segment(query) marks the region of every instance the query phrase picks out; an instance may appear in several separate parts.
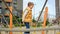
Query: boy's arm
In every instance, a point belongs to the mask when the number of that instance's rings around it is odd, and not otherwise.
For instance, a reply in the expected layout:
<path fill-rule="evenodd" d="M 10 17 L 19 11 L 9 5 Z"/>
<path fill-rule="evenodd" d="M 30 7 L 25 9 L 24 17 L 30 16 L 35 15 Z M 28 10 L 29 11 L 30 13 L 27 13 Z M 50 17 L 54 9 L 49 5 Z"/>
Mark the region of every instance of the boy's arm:
<path fill-rule="evenodd" d="M 25 11 L 23 16 L 25 17 L 27 15 L 28 11 L 27 9 L 26 11 Z"/>
<path fill-rule="evenodd" d="M 23 22 L 28 12 L 28 10 L 25 10 L 23 14 Z"/>

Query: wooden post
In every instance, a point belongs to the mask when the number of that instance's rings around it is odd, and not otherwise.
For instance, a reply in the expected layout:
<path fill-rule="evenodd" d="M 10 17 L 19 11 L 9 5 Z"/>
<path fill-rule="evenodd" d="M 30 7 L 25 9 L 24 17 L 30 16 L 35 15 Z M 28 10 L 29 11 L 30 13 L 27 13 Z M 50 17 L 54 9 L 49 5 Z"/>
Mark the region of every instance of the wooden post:
<path fill-rule="evenodd" d="M 12 14 L 10 12 L 10 30 L 12 30 Z M 10 7 L 10 11 L 12 12 L 12 7 Z M 12 32 L 11 32 L 8 34 L 12 34 Z"/>
<path fill-rule="evenodd" d="M 48 13 L 48 7 L 45 8 L 44 17 L 43 28 L 47 27 L 46 26 L 46 24 Z M 42 31 L 42 34 L 44 34 L 44 31 Z"/>

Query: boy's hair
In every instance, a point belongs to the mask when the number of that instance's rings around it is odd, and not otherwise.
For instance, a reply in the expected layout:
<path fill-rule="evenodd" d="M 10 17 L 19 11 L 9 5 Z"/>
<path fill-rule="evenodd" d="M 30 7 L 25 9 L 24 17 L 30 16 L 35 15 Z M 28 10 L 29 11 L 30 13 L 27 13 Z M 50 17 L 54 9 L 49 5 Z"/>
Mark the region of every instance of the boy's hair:
<path fill-rule="evenodd" d="M 29 6 L 34 5 L 34 3 L 33 2 L 29 2 L 28 5 Z"/>

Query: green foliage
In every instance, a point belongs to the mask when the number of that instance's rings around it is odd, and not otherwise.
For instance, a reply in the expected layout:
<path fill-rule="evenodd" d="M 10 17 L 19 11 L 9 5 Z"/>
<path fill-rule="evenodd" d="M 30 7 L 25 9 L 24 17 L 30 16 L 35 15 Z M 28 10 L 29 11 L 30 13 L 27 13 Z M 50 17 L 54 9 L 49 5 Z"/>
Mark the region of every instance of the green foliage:
<path fill-rule="evenodd" d="M 19 22 L 22 22 L 22 18 L 17 18 L 18 23 Z"/>
<path fill-rule="evenodd" d="M 20 26 L 20 25 L 16 23 L 16 24 L 13 25 L 16 27 Z"/>
<path fill-rule="evenodd" d="M 22 22 L 22 18 L 16 17 L 18 16 L 13 16 L 13 22 L 16 22 L 16 24 L 18 20 L 19 23 Z"/>
<path fill-rule="evenodd" d="M 13 24 L 16 24 L 17 23 L 16 20 L 17 19 L 14 15 L 13 18 Z"/>
<path fill-rule="evenodd" d="M 25 24 L 21 24 L 21 26 L 25 26 Z"/>
<path fill-rule="evenodd" d="M 15 27 L 17 27 L 21 25 L 20 23 L 22 22 L 22 18 L 16 17 L 18 16 L 13 16 L 13 23 Z M 17 22 L 18 22 L 18 23 L 17 24 Z"/>
<path fill-rule="evenodd" d="M 42 22 L 38 22 L 37 25 L 37 27 L 42 27 Z"/>
<path fill-rule="evenodd" d="M 36 21 L 33 16 L 32 22 L 35 23 Z"/>
<path fill-rule="evenodd" d="M 38 22 L 37 25 L 37 27 L 42 27 L 43 22 Z M 48 25 L 50 24 L 48 19 L 47 18 L 46 25 L 46 26 L 50 26 Z"/>
<path fill-rule="evenodd" d="M 50 24 L 48 19 L 47 18 L 46 25 L 47 26 Z"/>
<path fill-rule="evenodd" d="M 4 27 L 8 28 L 8 25 L 4 24 L 3 23 Z"/>

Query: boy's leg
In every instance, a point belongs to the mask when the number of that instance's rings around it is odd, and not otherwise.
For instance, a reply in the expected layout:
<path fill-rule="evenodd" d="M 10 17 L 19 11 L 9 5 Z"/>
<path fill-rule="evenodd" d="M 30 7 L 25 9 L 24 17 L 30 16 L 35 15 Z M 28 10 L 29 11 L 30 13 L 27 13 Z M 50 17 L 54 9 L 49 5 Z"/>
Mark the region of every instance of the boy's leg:
<path fill-rule="evenodd" d="M 29 22 L 25 22 L 26 29 L 29 29 L 30 27 Z M 30 32 L 26 32 L 23 34 L 30 34 Z"/>

